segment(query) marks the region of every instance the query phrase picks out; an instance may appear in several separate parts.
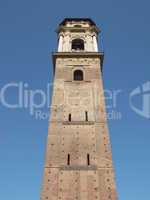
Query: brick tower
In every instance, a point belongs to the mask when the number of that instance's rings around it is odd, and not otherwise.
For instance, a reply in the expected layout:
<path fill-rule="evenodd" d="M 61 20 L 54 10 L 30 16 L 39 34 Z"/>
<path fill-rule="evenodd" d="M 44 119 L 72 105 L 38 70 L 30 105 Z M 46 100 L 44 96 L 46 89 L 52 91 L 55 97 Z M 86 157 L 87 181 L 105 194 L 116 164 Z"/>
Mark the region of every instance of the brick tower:
<path fill-rule="evenodd" d="M 87 18 L 67 18 L 62 21 L 57 30 L 59 38 L 58 46 L 58 50 L 53 56 L 54 72 L 55 72 L 50 120 L 46 156 L 43 185 L 42 189 L 41 200 L 117 200 L 112 161 L 111 150 L 108 131 L 107 124 L 103 92 L 102 75 L 103 53 L 98 52 L 98 45 L 97 38 L 100 31 L 92 20 Z"/>

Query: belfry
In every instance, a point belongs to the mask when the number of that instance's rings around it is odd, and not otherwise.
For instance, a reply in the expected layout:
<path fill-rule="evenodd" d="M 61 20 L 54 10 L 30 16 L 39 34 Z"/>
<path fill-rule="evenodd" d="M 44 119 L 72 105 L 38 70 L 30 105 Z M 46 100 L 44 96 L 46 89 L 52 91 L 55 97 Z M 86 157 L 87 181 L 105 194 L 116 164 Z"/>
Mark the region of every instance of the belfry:
<path fill-rule="evenodd" d="M 103 53 L 98 51 L 98 35 L 100 31 L 94 22 L 88 18 L 67 18 L 62 21 L 57 29 L 59 39 L 58 42 L 58 51 L 53 54 L 54 76 L 53 92 L 51 109 L 51 113 L 47 143 L 47 147 L 44 174 L 44 178 L 42 187 L 41 200 L 117 200 L 116 190 L 110 143 L 107 122 L 103 90 L 102 77 Z"/>

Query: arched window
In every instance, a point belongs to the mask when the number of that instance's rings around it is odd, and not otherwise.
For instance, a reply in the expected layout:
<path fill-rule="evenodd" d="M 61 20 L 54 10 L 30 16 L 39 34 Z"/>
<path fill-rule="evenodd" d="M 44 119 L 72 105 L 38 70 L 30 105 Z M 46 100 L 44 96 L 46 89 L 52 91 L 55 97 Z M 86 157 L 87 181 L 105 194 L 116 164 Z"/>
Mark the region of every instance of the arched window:
<path fill-rule="evenodd" d="M 74 73 L 74 80 L 77 81 L 82 81 L 83 79 L 83 71 L 81 70 L 75 70 Z"/>
<path fill-rule="evenodd" d="M 77 50 L 75 51 L 80 50 L 84 50 L 84 41 L 81 39 L 74 39 L 72 42 L 72 50 Z"/>

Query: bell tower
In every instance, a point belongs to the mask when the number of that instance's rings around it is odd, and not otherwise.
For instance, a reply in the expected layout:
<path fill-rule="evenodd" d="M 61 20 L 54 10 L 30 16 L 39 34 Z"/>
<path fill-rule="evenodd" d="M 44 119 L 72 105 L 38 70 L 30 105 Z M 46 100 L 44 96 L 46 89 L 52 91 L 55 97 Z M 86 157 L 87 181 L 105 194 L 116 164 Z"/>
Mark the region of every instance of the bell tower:
<path fill-rule="evenodd" d="M 104 54 L 98 51 L 98 35 L 100 31 L 92 20 L 87 18 L 65 18 L 60 24 L 57 30 L 58 36 L 58 51 L 53 53 L 54 77 L 53 94 L 52 98 L 51 113 L 47 143 L 47 147 L 44 174 L 44 178 L 41 196 L 41 200 L 117 200 L 114 174 L 109 136 L 107 125 L 106 115 L 103 91 L 102 76 L 103 55 Z"/>
<path fill-rule="evenodd" d="M 77 21 L 70 21 L 70 19 L 65 19 L 60 25 L 58 29 L 59 37 L 58 52 L 84 52 L 98 52 L 97 38 L 97 34 L 99 31 L 95 24 L 92 20 L 87 21 L 87 19 L 74 19 Z M 69 21 L 64 21 L 67 20 Z"/>

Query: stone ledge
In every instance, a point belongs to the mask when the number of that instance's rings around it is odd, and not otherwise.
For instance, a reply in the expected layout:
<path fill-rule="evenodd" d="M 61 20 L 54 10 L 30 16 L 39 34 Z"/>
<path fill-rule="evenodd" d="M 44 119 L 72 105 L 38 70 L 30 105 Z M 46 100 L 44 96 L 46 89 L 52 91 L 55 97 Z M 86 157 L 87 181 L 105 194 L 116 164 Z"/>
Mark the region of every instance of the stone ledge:
<path fill-rule="evenodd" d="M 82 166 L 60 166 L 60 169 L 63 170 L 97 170 L 97 167 L 94 165 L 84 166 L 80 165 Z"/>
<path fill-rule="evenodd" d="M 78 84 L 83 83 L 81 84 L 86 83 L 91 83 L 93 81 L 89 80 L 90 81 L 84 80 L 80 81 L 68 80 L 63 81 L 66 83 Z"/>
<path fill-rule="evenodd" d="M 65 125 L 92 125 L 96 122 L 92 121 L 74 121 L 68 122 L 70 121 L 63 121 L 65 122 L 61 122 Z"/>
<path fill-rule="evenodd" d="M 59 58 L 81 58 L 79 57 L 84 58 L 99 58 L 101 63 L 101 70 L 102 72 L 103 64 L 104 56 L 104 52 L 88 52 L 82 51 L 84 52 L 52 52 L 53 65 L 53 69 L 55 73 L 55 69 L 56 59 Z"/>

